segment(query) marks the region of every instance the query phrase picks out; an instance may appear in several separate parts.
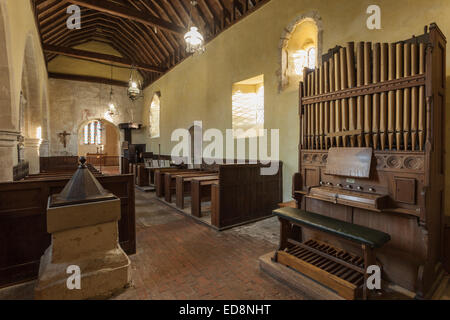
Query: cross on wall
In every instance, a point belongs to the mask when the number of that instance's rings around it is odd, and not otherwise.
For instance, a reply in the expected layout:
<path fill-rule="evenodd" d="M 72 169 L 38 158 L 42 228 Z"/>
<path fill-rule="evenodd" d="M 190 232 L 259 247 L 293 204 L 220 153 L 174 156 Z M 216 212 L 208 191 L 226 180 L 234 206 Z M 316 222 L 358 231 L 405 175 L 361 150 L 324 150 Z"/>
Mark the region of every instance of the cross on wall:
<path fill-rule="evenodd" d="M 60 138 L 62 144 L 63 143 L 64 145 L 64 147 L 65 149 L 67 144 L 66 137 L 67 136 L 72 134 L 65 132 L 67 131 L 63 131 L 63 132 L 58 134 Z"/>

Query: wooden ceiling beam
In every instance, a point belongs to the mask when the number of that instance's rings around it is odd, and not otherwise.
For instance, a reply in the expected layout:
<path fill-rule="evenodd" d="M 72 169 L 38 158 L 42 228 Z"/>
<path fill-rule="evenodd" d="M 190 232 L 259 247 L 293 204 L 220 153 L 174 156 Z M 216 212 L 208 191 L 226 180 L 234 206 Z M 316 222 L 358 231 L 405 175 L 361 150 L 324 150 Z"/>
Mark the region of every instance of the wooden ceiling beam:
<path fill-rule="evenodd" d="M 157 66 L 152 66 L 145 63 L 129 61 L 128 59 L 123 58 L 111 55 L 108 55 L 89 51 L 76 49 L 67 47 L 56 46 L 48 44 L 43 44 L 43 48 L 44 52 L 56 54 L 63 55 L 75 58 L 97 62 L 120 65 L 127 67 L 134 67 L 141 70 L 152 72 L 157 72 L 162 73 L 166 71 L 165 69 Z"/>
<path fill-rule="evenodd" d="M 166 51 L 166 55 L 169 55 L 174 49 L 174 47 L 178 46 L 178 41 L 172 37 L 170 39 L 171 34 L 167 35 L 163 32 L 157 30 L 156 29 L 157 33 L 154 32 L 153 28 L 149 28 L 149 26 L 145 26 L 148 30 L 148 32 L 152 32 L 162 48 Z M 158 16 L 161 16 L 161 13 L 153 1 L 140 1 L 141 7 L 142 12 L 144 12 Z M 185 28 L 184 33 L 188 31 Z"/>
<path fill-rule="evenodd" d="M 91 15 L 88 19 L 83 19 L 83 28 L 79 30 L 72 30 L 68 31 L 65 25 L 60 24 L 59 28 L 56 28 L 50 32 L 44 34 L 43 39 L 45 43 L 57 44 L 60 39 L 66 37 L 64 36 L 68 34 L 78 33 L 82 33 L 85 29 L 90 27 L 94 25 L 98 22 L 103 22 L 97 25 L 108 27 L 111 26 L 119 28 L 125 28 L 127 20 L 108 16 L 102 13 L 96 12 L 95 15 Z M 140 41 L 145 47 L 146 55 L 151 63 L 155 63 L 154 59 L 151 57 L 155 55 L 150 45 L 149 47 L 148 41 Z M 140 33 L 136 31 L 128 35 L 133 38 L 133 43 L 137 44 L 136 36 L 140 38 Z M 149 52 L 151 49 L 152 53 Z"/>
<path fill-rule="evenodd" d="M 148 50 L 150 50 L 152 54 L 152 55 L 160 64 L 162 61 L 162 56 L 163 56 L 160 50 L 158 45 L 149 45 L 151 44 L 155 44 L 155 41 L 149 36 L 147 31 L 143 31 L 140 27 L 141 25 L 134 23 L 131 21 L 122 21 L 123 26 L 133 31 L 140 39 L 142 44 L 146 46 Z"/>
<path fill-rule="evenodd" d="M 103 18 L 99 18 L 96 23 L 103 28 L 101 29 L 106 29 L 112 31 L 116 29 L 119 34 L 122 38 L 127 38 L 132 40 L 133 46 L 137 53 L 141 54 L 145 57 L 144 62 L 152 61 L 152 63 L 155 63 L 153 59 L 153 54 L 148 50 L 150 50 L 146 41 L 143 41 L 139 33 L 135 32 L 134 30 L 129 28 L 125 23 L 125 21 L 109 21 Z M 137 46 L 140 42 L 142 45 L 139 49 Z"/>
<path fill-rule="evenodd" d="M 73 43 L 81 39 L 89 37 L 91 35 L 96 35 L 94 36 L 105 38 L 112 43 L 117 44 L 117 46 L 113 46 L 122 56 L 126 58 L 130 61 L 134 61 L 136 57 L 136 52 L 138 52 L 137 57 L 139 59 L 146 60 L 141 54 L 140 50 L 137 50 L 136 46 L 132 47 L 122 39 L 120 31 L 118 36 L 118 30 L 114 28 L 104 27 L 100 27 L 97 23 L 84 29 L 83 28 L 83 33 L 77 34 L 72 34 L 72 35 L 62 39 L 52 45 L 67 47 L 72 47 Z M 121 50 L 117 50 L 118 46 Z"/>
<path fill-rule="evenodd" d="M 58 79 L 77 81 L 96 83 L 98 83 L 117 86 L 126 87 L 128 86 L 128 82 L 117 80 L 99 77 L 80 75 L 69 74 L 63 73 L 59 73 L 49 72 L 48 75 L 49 78 Z"/>
<path fill-rule="evenodd" d="M 80 6 L 102 12 L 115 16 L 126 19 L 132 20 L 146 25 L 155 26 L 170 32 L 179 33 L 183 34 L 186 30 L 182 27 L 155 16 L 148 15 L 132 8 L 131 7 L 127 8 L 118 5 L 112 2 L 88 0 L 68 0 L 69 2 Z"/>

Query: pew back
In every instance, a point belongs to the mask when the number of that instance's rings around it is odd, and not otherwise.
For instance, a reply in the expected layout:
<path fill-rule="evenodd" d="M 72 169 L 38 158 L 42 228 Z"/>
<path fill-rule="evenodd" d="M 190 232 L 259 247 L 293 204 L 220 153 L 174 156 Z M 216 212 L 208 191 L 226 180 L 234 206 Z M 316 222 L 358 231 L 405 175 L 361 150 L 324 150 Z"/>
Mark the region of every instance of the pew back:
<path fill-rule="evenodd" d="M 270 216 L 273 209 L 277 208 L 277 204 L 282 201 L 282 162 L 280 162 L 278 172 L 274 175 L 261 175 L 262 164 L 234 164 L 228 165 L 224 164 L 219 166 L 219 182 L 217 188 L 213 185 L 212 194 L 212 224 L 220 229 Z"/>

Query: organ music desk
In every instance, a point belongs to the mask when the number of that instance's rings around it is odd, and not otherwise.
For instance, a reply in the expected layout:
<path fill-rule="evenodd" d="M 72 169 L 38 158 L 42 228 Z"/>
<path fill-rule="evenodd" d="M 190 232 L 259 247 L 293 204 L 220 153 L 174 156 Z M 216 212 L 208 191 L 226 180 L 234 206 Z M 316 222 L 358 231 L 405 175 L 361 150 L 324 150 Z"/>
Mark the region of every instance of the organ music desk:
<path fill-rule="evenodd" d="M 429 298 L 442 278 L 443 245 L 445 138 L 446 39 L 436 24 L 430 24 L 423 35 L 394 43 L 349 42 L 345 47 L 336 47 L 324 55 L 318 68 L 311 70 L 305 69 L 304 79 L 299 88 L 300 141 L 299 148 L 299 171 L 293 176 L 293 193 L 298 209 L 388 234 L 391 239 L 376 251 L 377 264 L 382 266 L 382 281 L 404 288 L 419 298 Z M 314 230 L 303 230 L 297 234 L 298 242 L 305 243 L 311 241 L 328 245 L 353 255 L 358 255 L 358 248 L 334 235 L 319 233 Z M 295 234 L 298 228 L 293 227 L 289 232 Z"/>

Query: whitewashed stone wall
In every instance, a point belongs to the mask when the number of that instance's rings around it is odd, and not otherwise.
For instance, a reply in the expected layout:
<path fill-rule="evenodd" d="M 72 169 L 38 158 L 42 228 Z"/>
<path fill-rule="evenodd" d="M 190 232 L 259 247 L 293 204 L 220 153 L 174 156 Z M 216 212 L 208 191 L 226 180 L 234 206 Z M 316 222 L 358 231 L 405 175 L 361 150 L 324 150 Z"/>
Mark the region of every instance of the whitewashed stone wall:
<path fill-rule="evenodd" d="M 100 119 L 105 119 L 105 113 L 108 109 L 110 86 L 102 84 L 65 80 L 53 79 L 49 79 L 50 121 L 50 156 L 63 156 L 78 155 L 78 141 L 81 137 L 78 136 L 79 130 L 83 124 L 89 120 Z M 132 112 L 135 122 L 141 123 L 141 119 L 143 99 L 140 99 L 133 104 L 128 98 L 125 87 L 113 86 L 114 100 L 115 104 L 119 111 L 119 115 L 112 118 L 112 123 L 116 125 L 132 120 Z M 58 134 L 65 131 L 71 134 L 66 137 L 67 147 L 65 148 Z M 121 141 L 123 141 L 123 130 L 120 130 Z M 139 135 L 138 131 L 135 135 Z"/>

